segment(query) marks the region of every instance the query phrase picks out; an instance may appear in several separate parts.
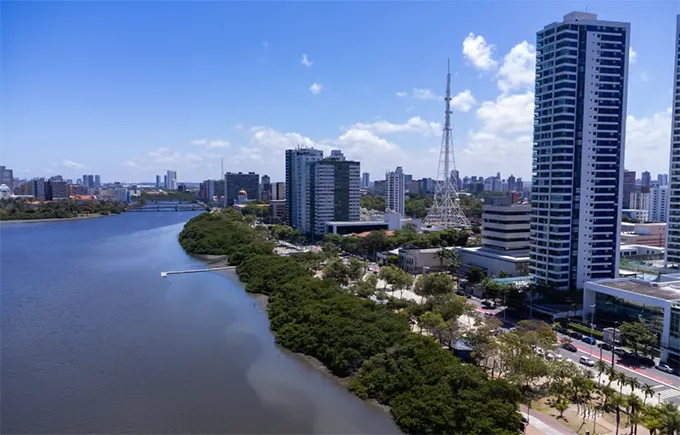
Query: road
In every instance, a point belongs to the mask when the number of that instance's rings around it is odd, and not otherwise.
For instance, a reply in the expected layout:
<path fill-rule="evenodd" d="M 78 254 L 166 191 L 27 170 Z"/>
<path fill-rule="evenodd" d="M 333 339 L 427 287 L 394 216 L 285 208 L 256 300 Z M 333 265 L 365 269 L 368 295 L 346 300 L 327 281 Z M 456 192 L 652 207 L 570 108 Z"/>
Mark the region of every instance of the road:
<path fill-rule="evenodd" d="M 648 384 L 654 387 L 658 398 L 680 404 L 680 376 L 660 371 L 653 367 L 636 367 L 634 358 L 617 356 L 608 351 L 602 350 L 595 345 L 591 346 L 579 340 L 571 339 L 578 351 L 572 352 L 563 349 L 559 349 L 560 354 L 580 365 L 579 358 L 584 355 L 591 357 L 595 361 L 601 358 L 611 364 L 613 354 L 615 368 L 630 377 L 636 377 L 641 385 Z M 487 309 L 481 305 L 481 300 L 475 297 L 467 300 L 474 305 L 478 312 L 493 315 L 503 320 L 502 306 L 495 309 Z M 515 319 L 508 317 L 504 323 L 504 329 L 510 328 L 515 325 Z M 569 336 L 557 333 L 558 339 L 567 338 Z"/>

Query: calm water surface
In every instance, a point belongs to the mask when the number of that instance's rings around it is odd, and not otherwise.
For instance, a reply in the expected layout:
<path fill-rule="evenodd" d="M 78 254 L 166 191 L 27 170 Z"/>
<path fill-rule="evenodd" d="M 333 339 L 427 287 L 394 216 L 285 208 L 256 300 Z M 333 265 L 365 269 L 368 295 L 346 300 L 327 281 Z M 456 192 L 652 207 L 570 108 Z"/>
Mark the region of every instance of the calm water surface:
<path fill-rule="evenodd" d="M 197 213 L 189 212 L 133 213 L 86 221 L 0 225 L 0 288 L 2 344 L 0 390 L 1 433 L 167 433 L 398 433 L 388 414 L 362 403 L 327 377 L 294 358 L 279 351 L 268 328 L 267 318 L 236 282 L 218 273 L 189 274 L 160 278 L 161 271 L 203 267 L 201 263 L 185 255 L 176 240 L 184 222 Z"/>

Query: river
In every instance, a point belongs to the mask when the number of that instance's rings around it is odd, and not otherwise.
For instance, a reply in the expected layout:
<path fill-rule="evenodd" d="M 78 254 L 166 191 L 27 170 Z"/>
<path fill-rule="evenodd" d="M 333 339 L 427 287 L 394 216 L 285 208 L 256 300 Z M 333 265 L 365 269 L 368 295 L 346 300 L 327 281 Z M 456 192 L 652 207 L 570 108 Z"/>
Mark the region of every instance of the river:
<path fill-rule="evenodd" d="M 323 373 L 276 347 L 265 315 L 234 278 L 215 272 L 160 277 L 160 271 L 202 268 L 202 264 L 184 253 L 176 239 L 184 223 L 196 212 L 150 212 L 78 221 L 0 225 L 0 281 L 2 348 L 0 372 L 0 430 L 3 434 L 146 433 L 166 434 L 249 433 L 398 433 L 388 414 L 357 399 Z"/>

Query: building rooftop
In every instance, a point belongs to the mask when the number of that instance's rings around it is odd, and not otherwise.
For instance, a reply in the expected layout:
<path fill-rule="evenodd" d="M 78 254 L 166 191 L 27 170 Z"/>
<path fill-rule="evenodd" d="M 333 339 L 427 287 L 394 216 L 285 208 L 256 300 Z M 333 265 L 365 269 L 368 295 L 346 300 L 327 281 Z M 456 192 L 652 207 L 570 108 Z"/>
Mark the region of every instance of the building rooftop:
<path fill-rule="evenodd" d="M 638 279 L 625 278 L 627 279 L 617 279 L 597 281 L 593 281 L 593 283 L 607 287 L 628 292 L 650 297 L 667 301 L 671 301 L 680 300 L 680 281 L 662 282 L 650 282 Z"/>

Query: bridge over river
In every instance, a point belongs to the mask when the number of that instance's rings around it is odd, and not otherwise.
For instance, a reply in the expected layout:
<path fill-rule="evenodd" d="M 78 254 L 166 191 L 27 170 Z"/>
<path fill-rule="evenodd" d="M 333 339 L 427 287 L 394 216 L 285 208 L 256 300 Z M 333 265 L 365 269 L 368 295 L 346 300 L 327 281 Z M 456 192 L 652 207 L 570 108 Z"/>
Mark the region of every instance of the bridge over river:
<path fill-rule="evenodd" d="M 146 203 L 142 205 L 137 204 L 128 209 L 129 212 L 166 212 L 189 211 L 194 211 L 209 210 L 209 207 L 205 204 L 201 202 L 195 202 L 191 203 L 185 202 L 157 202 L 152 203 Z"/>

